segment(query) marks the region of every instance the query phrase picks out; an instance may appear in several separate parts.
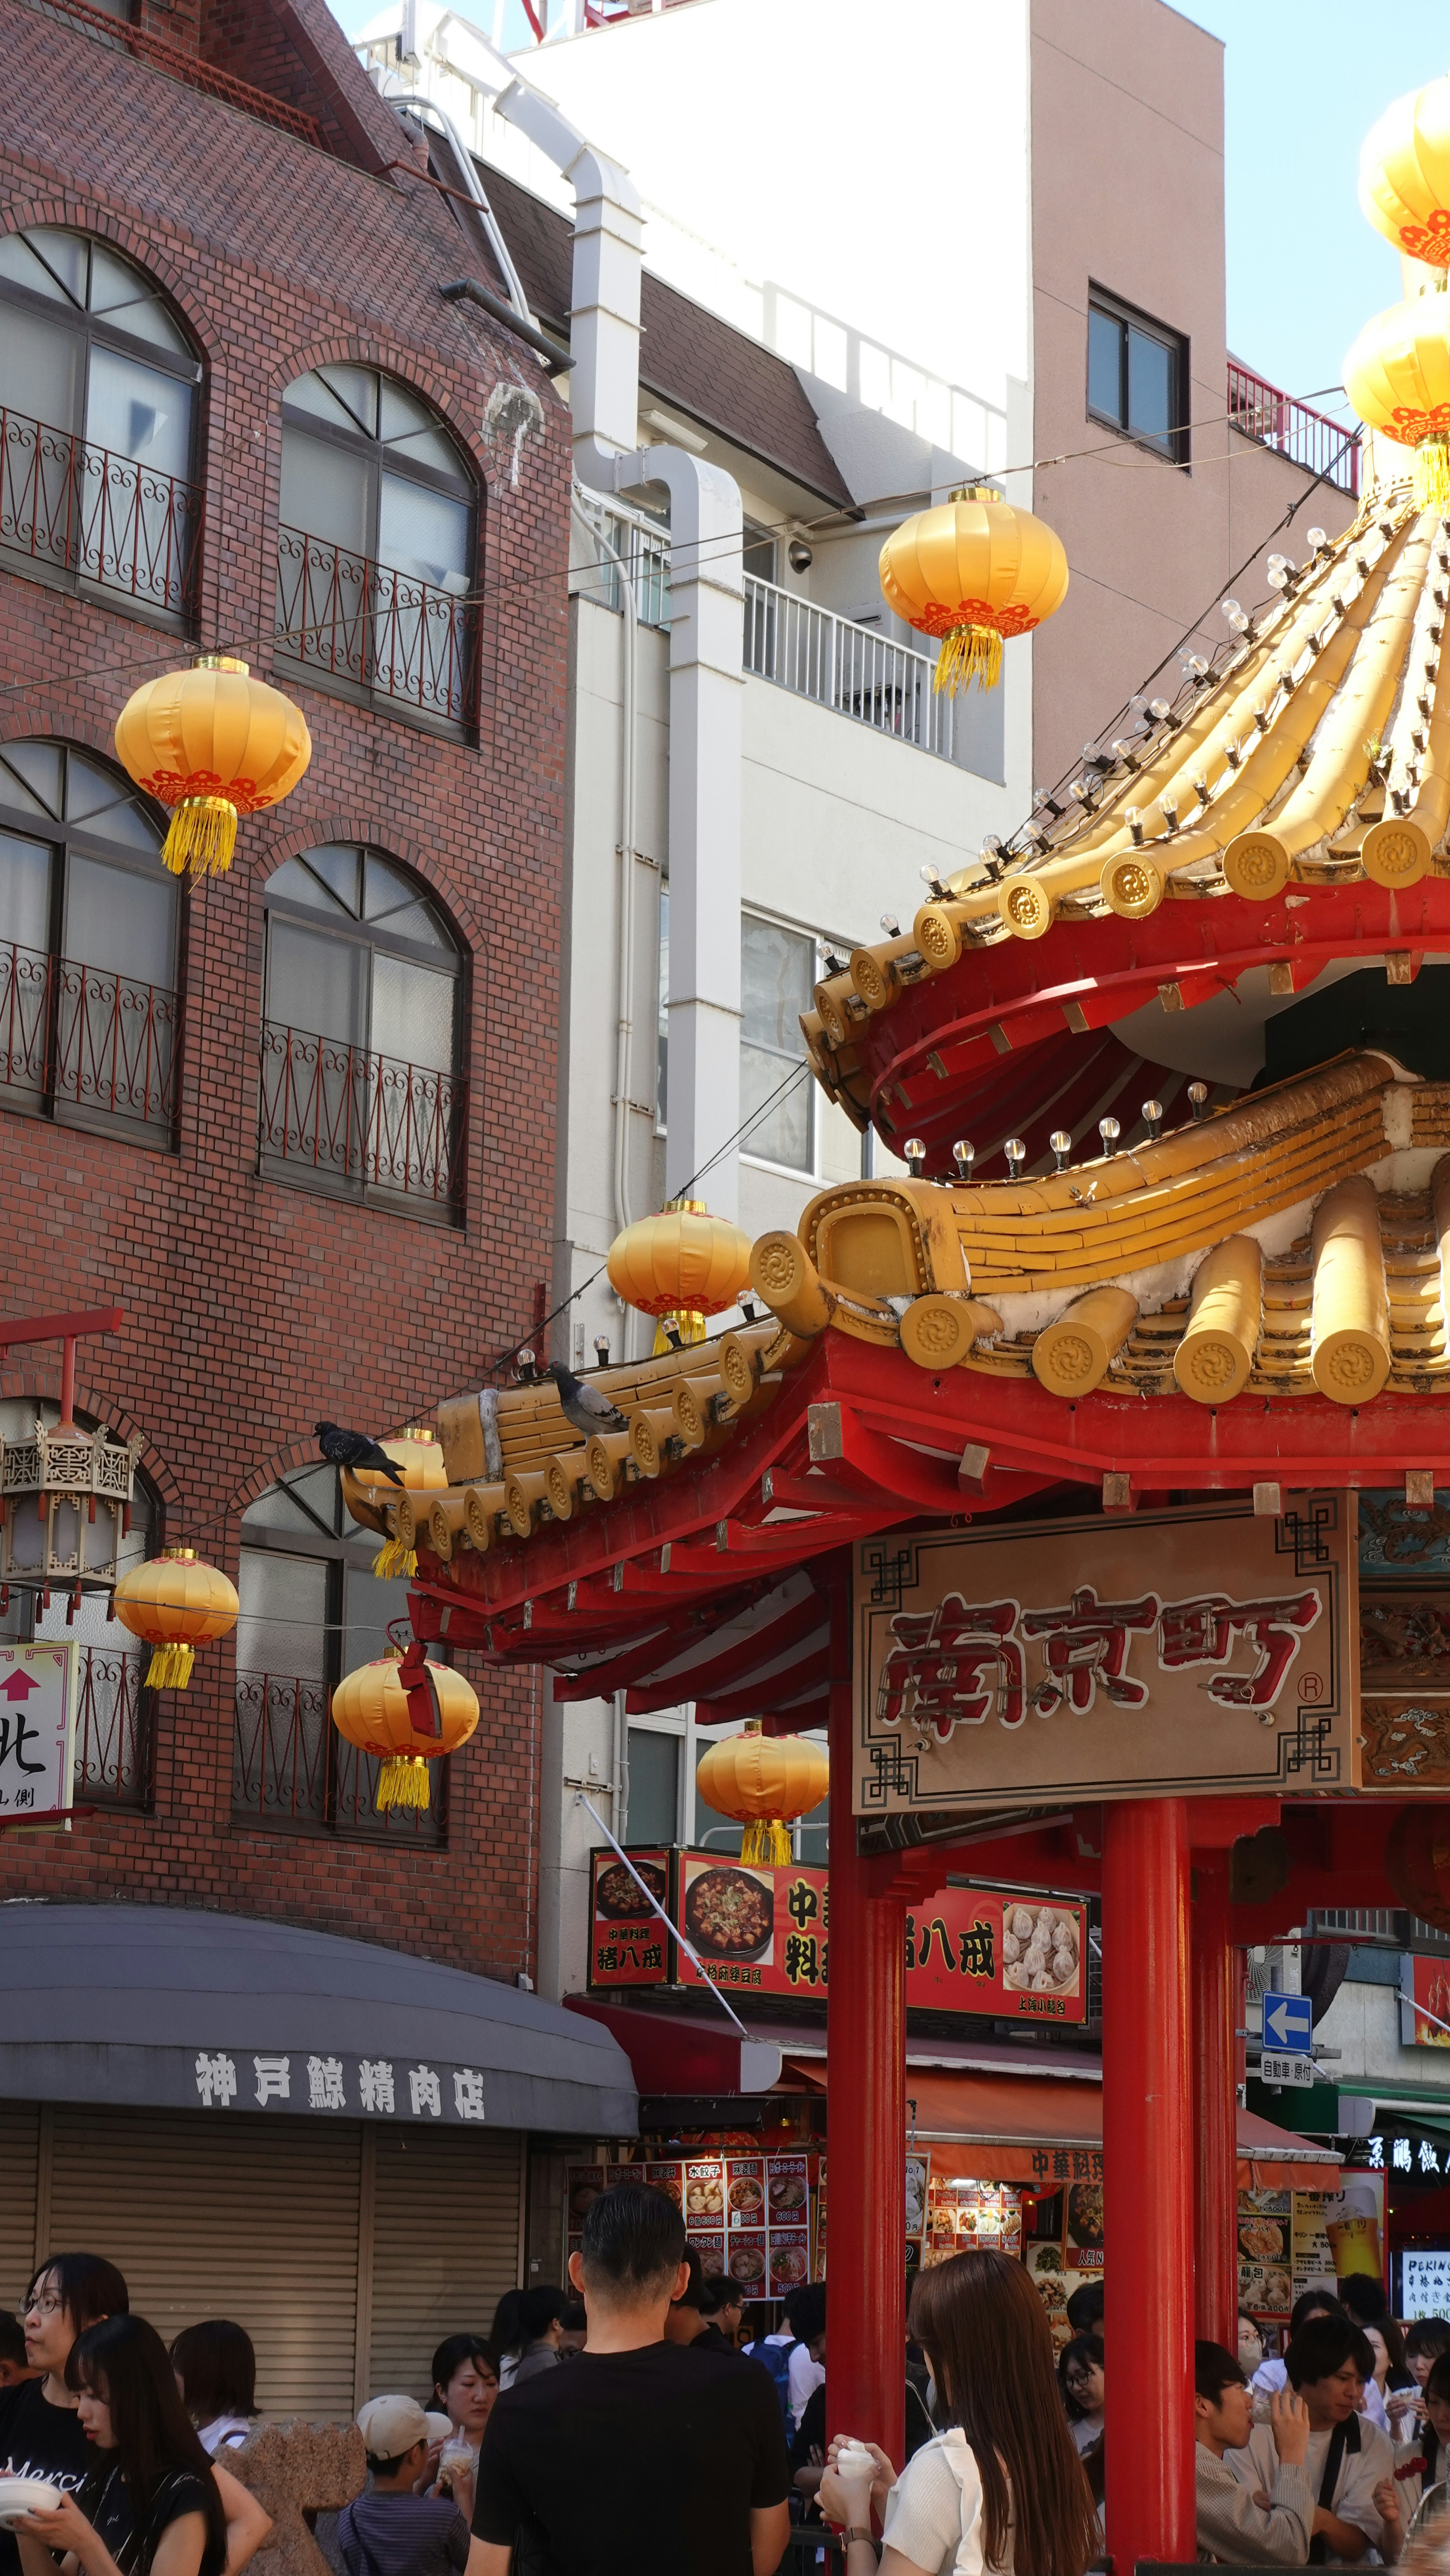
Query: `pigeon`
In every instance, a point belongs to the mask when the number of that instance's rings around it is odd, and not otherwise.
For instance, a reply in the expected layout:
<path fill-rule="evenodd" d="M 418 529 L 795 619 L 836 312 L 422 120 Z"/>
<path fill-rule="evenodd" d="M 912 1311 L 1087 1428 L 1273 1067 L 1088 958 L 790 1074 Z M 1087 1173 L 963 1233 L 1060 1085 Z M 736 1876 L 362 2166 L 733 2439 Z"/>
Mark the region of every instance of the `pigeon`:
<path fill-rule="evenodd" d="M 562 1362 L 553 1361 L 539 1374 L 552 1380 L 557 1388 L 563 1413 L 572 1427 L 586 1438 L 605 1431 L 621 1432 L 629 1429 L 628 1420 L 601 1389 L 581 1382 Z"/>
<path fill-rule="evenodd" d="M 313 1426 L 323 1459 L 337 1466 L 379 1472 L 400 1488 L 405 1481 L 402 1471 L 379 1444 L 367 1436 L 326 1421 L 320 1421 Z"/>

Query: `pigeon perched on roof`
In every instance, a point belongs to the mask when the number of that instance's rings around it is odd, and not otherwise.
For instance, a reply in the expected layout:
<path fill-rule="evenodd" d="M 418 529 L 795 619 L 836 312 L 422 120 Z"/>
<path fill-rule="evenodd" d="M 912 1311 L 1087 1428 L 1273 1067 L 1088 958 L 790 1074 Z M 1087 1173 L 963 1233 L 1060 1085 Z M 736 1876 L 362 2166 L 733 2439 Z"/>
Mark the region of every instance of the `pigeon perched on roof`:
<path fill-rule="evenodd" d="M 565 1417 L 572 1427 L 586 1438 L 607 1431 L 620 1432 L 629 1429 L 628 1420 L 601 1389 L 582 1382 L 561 1362 L 553 1361 L 539 1375 L 552 1379 L 557 1388 Z"/>
<path fill-rule="evenodd" d="M 402 1471 L 378 1442 L 362 1434 L 327 1421 L 319 1421 L 314 1427 L 321 1455 L 330 1463 L 355 1470 L 366 1469 L 382 1474 L 400 1488 L 406 1483 Z"/>

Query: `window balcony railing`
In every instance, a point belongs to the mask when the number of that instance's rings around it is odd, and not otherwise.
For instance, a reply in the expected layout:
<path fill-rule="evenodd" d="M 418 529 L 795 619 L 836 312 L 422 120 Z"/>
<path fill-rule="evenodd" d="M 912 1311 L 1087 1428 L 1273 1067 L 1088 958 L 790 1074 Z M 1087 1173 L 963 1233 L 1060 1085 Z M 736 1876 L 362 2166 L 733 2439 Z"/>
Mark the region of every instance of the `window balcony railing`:
<path fill-rule="evenodd" d="M 749 672 L 874 728 L 952 761 L 964 758 L 965 736 L 958 699 L 933 690 L 934 662 L 930 656 L 902 645 L 749 574 L 745 577 L 744 668 Z"/>
<path fill-rule="evenodd" d="M 154 1695 L 143 1687 L 144 1651 L 115 1651 L 82 1644 L 79 1660 L 79 1695 L 75 1743 L 74 1788 L 77 1801 L 143 1810 L 151 1804 L 154 1730 Z"/>
<path fill-rule="evenodd" d="M 460 730 L 473 723 L 477 710 L 479 626 L 476 604 L 444 588 L 390 569 L 349 548 L 285 527 L 279 529 L 276 640 L 278 656 L 300 672 L 341 684 Z"/>
<path fill-rule="evenodd" d="M 594 563 L 575 568 L 574 583 L 616 613 L 622 609 L 620 564 L 628 573 L 639 623 L 667 629 L 670 617 L 670 537 L 668 529 L 654 527 L 626 512 L 612 508 L 594 496 L 576 493 L 576 506 L 587 525 L 605 541 L 619 565 L 601 547 Z"/>
<path fill-rule="evenodd" d="M 201 550 L 204 496 L 200 489 L 142 463 L 8 409 L 0 411 L 0 551 L 53 573 L 60 573 L 187 624 L 193 623 Z"/>
<path fill-rule="evenodd" d="M 43 1114 L 105 1119 L 168 1133 L 174 1121 L 180 1057 L 181 1002 L 176 992 L 107 970 L 0 942 L 0 1092 L 10 1104 Z"/>
<path fill-rule="evenodd" d="M 268 1021 L 262 1027 L 259 1148 L 262 1169 L 353 1194 L 405 1201 L 409 1212 L 461 1218 L 464 1200 L 467 1086 L 449 1074 Z"/>
<path fill-rule="evenodd" d="M 1250 438 L 1277 451 L 1311 475 L 1323 477 L 1330 485 L 1354 498 L 1359 492 L 1360 435 L 1287 395 L 1232 360 L 1228 367 L 1228 417 L 1231 425 Z"/>
<path fill-rule="evenodd" d="M 375 1810 L 380 1761 L 341 1739 L 330 1722 L 330 1690 L 320 1681 L 243 1670 L 237 1674 L 233 1759 L 232 1811 L 234 1819 L 307 1829 L 441 1845 L 446 1831 L 446 1761 L 429 1765 L 430 1801 L 428 1808 Z"/>

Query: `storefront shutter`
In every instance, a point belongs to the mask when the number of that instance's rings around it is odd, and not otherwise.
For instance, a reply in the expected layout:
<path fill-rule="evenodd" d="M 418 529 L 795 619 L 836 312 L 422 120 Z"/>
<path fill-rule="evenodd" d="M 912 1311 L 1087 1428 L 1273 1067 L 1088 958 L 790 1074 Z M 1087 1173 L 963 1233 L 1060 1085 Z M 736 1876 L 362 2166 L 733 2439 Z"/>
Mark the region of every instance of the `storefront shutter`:
<path fill-rule="evenodd" d="M 132 2309 L 150 2319 L 168 2343 L 185 2324 L 226 2316 L 244 2325 L 258 2350 L 258 2406 L 265 2415 L 347 2420 L 354 2410 L 361 2130 L 358 2124 L 219 2113 L 112 2111 L 60 2104 L 54 2109 L 50 2242 L 57 2247 L 87 2247 L 115 2260 L 127 2279 Z"/>
<path fill-rule="evenodd" d="M 376 2134 L 369 2394 L 401 2392 L 427 2399 L 430 2356 L 444 2336 L 461 2331 L 486 2336 L 499 2295 L 519 2281 L 522 2180 L 521 2139 L 515 2134 L 480 2135 L 454 2129 L 405 2136 L 382 2128 Z"/>
<path fill-rule="evenodd" d="M 0 2230 L 0 2306 L 18 2312 L 33 2269 L 35 2246 L 38 2114 L 36 2105 L 0 2100 Z"/>

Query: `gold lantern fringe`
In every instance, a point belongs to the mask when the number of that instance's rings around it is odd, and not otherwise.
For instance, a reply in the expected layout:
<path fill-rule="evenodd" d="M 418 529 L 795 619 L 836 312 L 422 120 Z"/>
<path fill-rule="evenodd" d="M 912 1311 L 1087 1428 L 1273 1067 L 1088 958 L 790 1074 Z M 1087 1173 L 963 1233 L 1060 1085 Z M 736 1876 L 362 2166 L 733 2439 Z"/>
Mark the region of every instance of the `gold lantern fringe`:
<path fill-rule="evenodd" d="M 193 1646 L 185 1643 L 168 1643 L 155 1647 L 147 1676 L 147 1687 L 153 1689 L 184 1689 L 189 1685 L 194 1665 L 195 1655 Z"/>
<path fill-rule="evenodd" d="M 393 1537 L 386 1542 L 375 1557 L 372 1570 L 375 1578 L 385 1580 L 416 1576 L 418 1569 L 416 1551 L 412 1544 L 400 1537 Z"/>
<path fill-rule="evenodd" d="M 785 1824 L 780 1820 L 757 1819 L 747 1826 L 742 1839 L 741 1860 L 746 1864 L 788 1865 L 793 1857 L 790 1832 Z"/>
<path fill-rule="evenodd" d="M 658 1320 L 651 1356 L 661 1356 L 673 1347 L 666 1331 L 666 1324 L 674 1324 L 684 1345 L 702 1343 L 706 1340 L 706 1319 L 703 1313 L 695 1310 L 674 1310 Z"/>
<path fill-rule="evenodd" d="M 393 1755 L 384 1762 L 379 1777 L 376 1798 L 376 1810 L 381 1813 L 392 1807 L 424 1809 L 429 1805 L 431 1792 L 426 1758 L 414 1755 Z"/>
<path fill-rule="evenodd" d="M 223 795 L 212 795 L 183 799 L 174 810 L 162 854 L 165 865 L 172 873 L 200 875 L 226 872 L 231 865 L 237 834 L 238 816 L 236 807 Z"/>
<path fill-rule="evenodd" d="M 962 688 L 976 683 L 983 691 L 996 687 L 1000 680 L 1002 664 L 1002 637 L 996 630 L 975 623 L 951 629 L 943 640 L 934 676 L 934 691 L 955 695 Z"/>
<path fill-rule="evenodd" d="M 1450 510 L 1450 435 L 1440 430 L 1421 441 L 1415 451 L 1414 494 L 1416 506 L 1421 509 L 1432 509 L 1443 514 Z"/>

